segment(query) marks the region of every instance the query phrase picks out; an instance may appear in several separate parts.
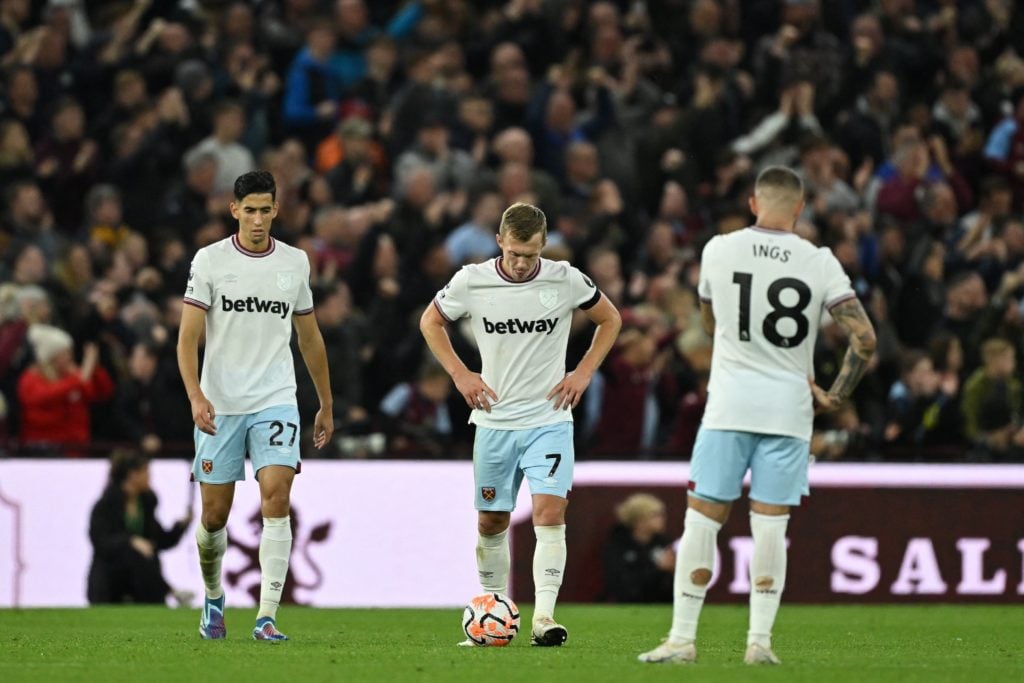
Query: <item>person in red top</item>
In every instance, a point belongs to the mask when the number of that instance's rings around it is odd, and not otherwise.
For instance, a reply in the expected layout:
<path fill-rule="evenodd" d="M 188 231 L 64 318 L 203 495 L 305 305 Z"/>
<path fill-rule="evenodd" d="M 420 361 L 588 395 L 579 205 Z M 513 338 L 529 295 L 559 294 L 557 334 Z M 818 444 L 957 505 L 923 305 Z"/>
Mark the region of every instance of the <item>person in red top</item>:
<path fill-rule="evenodd" d="M 113 395 L 115 387 L 111 377 L 98 363 L 98 348 L 94 342 L 85 344 L 81 366 L 76 365 L 72 351 L 73 341 L 68 333 L 51 325 L 35 324 L 29 328 L 28 337 L 37 361 L 23 372 L 18 383 L 18 397 L 21 408 L 21 439 L 24 445 L 58 445 L 70 448 L 68 455 L 80 455 L 81 451 L 74 448 L 88 444 L 91 434 L 89 407 L 91 403 L 107 400 Z"/>

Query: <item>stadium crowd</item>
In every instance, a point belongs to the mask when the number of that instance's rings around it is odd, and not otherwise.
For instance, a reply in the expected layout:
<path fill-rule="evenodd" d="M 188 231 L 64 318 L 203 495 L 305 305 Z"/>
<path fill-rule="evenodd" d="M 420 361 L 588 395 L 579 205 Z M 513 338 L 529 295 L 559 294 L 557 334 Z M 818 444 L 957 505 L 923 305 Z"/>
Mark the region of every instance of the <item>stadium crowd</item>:
<path fill-rule="evenodd" d="M 458 266 L 497 255 L 494 233 L 503 207 L 518 200 L 536 203 L 549 217 L 547 258 L 568 259 L 591 276 L 624 314 L 622 337 L 577 411 L 578 450 L 583 458 L 687 458 L 703 411 L 711 349 L 700 323 L 695 291 L 702 245 L 713 235 L 750 224 L 746 201 L 757 171 L 770 163 L 793 166 L 805 180 L 809 200 L 796 232 L 836 253 L 878 328 L 878 354 L 852 403 L 817 423 L 812 450 L 820 459 L 1019 461 L 1024 453 L 1024 386 L 1017 363 L 1024 338 L 1024 14 L 1011 0 L 660 0 L 654 1 L 470 0 L 135 0 L 0 0 L 0 186 L 0 405 L 7 454 L 105 454 L 127 441 L 156 456 L 190 456 L 192 425 L 173 350 L 191 254 L 235 230 L 228 210 L 234 178 L 257 167 L 273 171 L 281 207 L 273 234 L 310 254 L 318 322 L 328 345 L 338 434 L 326 457 L 468 457 L 471 441 L 466 407 L 427 353 L 415 321 Z M 819 383 L 828 387 L 841 362 L 840 331 L 827 325 L 815 353 Z M 299 367 L 300 412 L 310 423 L 317 404 L 311 381 Z M 591 333 L 581 318 L 570 342 L 570 356 L 581 357 Z M 475 354 L 467 326 L 452 335 L 464 359 Z"/>

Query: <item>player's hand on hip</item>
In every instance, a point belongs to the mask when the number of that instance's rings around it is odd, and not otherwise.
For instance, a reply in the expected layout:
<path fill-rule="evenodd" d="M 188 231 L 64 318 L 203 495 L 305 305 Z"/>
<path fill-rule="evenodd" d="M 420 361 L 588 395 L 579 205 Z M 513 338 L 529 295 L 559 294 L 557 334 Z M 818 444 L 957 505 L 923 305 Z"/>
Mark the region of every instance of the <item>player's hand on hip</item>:
<path fill-rule="evenodd" d="M 216 435 L 215 410 L 211 402 L 203 396 L 192 401 L 192 415 L 194 423 L 199 430 L 207 434 L 212 435 Z"/>
<path fill-rule="evenodd" d="M 547 395 L 547 400 L 554 400 L 554 410 L 576 408 L 590 382 L 591 375 L 575 371 L 567 374 Z"/>
<path fill-rule="evenodd" d="M 314 424 L 314 446 L 318 449 L 322 449 L 330 440 L 334 431 L 333 411 L 321 409 L 316 413 Z"/>
<path fill-rule="evenodd" d="M 491 405 L 499 400 L 495 391 L 485 383 L 479 373 L 470 372 L 453 379 L 458 390 L 470 408 L 475 409 L 481 409 L 487 412 L 491 412 Z"/>
<path fill-rule="evenodd" d="M 843 401 L 838 397 L 833 395 L 814 383 L 812 379 L 808 378 L 808 382 L 812 393 L 814 408 L 814 415 L 831 412 L 839 408 Z"/>

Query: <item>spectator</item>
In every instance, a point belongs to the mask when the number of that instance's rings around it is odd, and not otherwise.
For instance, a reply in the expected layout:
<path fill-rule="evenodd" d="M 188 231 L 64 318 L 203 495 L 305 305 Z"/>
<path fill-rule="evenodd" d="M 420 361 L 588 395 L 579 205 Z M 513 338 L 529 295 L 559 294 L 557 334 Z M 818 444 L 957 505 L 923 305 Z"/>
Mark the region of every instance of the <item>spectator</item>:
<path fill-rule="evenodd" d="M 217 170 L 212 190 L 215 195 L 226 195 L 232 192 L 236 178 L 256 168 L 254 157 L 251 152 L 240 143 L 246 124 L 246 113 L 239 101 L 223 100 L 215 108 L 213 118 L 213 133 L 202 141 L 192 150 L 197 153 L 211 153 L 217 160 Z"/>
<path fill-rule="evenodd" d="M 87 220 L 85 224 L 85 228 L 89 241 L 100 249 L 115 249 L 127 240 L 134 233 L 123 221 L 123 213 L 121 193 L 116 186 L 109 184 L 97 184 L 90 189 L 86 198 L 86 210 Z"/>
<path fill-rule="evenodd" d="M 330 65 L 330 56 L 334 50 L 335 36 L 328 23 L 318 20 L 310 27 L 306 40 L 306 45 L 297 55 L 291 65 L 285 82 L 283 115 L 285 124 L 291 132 L 299 136 L 307 147 L 311 147 L 331 130 L 338 114 L 342 92 L 341 84 Z"/>
<path fill-rule="evenodd" d="M 148 457 L 157 457 L 174 453 L 176 449 L 188 450 L 192 435 L 192 423 L 188 408 L 187 397 L 179 384 L 176 370 L 172 375 L 167 364 L 161 365 L 157 346 L 151 343 L 140 342 L 133 346 L 127 361 L 128 377 L 121 382 L 113 408 L 122 438 L 130 440 Z"/>
<path fill-rule="evenodd" d="M 436 112 L 425 112 L 423 116 L 415 144 L 395 161 L 395 181 L 399 187 L 404 187 L 413 169 L 426 168 L 433 174 L 434 185 L 439 191 L 450 192 L 467 189 L 472 181 L 475 170 L 475 164 L 472 157 L 466 151 L 450 147 L 448 123 L 443 114 Z"/>
<path fill-rule="evenodd" d="M 888 443 L 905 447 L 905 450 L 896 451 L 913 460 L 936 459 L 936 451 L 956 447 L 957 437 L 961 427 L 959 419 L 958 388 L 959 381 L 943 382 L 941 376 L 935 371 L 930 357 L 922 351 L 910 350 L 904 354 L 901 377 L 890 389 L 887 414 L 890 420 L 885 429 L 884 438 Z"/>
<path fill-rule="evenodd" d="M 354 310 L 348 286 L 341 282 L 335 282 L 331 284 L 315 287 L 313 291 L 316 318 L 325 341 L 332 388 L 334 392 L 334 418 L 337 429 L 345 433 L 361 433 L 369 426 L 369 414 L 364 405 L 364 394 L 363 361 L 369 344 L 367 322 L 362 314 Z M 297 388 L 297 399 L 300 410 L 319 405 L 316 392 L 308 373 L 296 368 Z M 328 456 L 337 455 L 333 444 L 329 444 Z"/>
<path fill-rule="evenodd" d="M 56 103 L 51 119 L 50 133 L 36 148 L 36 171 L 53 212 L 57 228 L 65 234 L 73 234 L 82 225 L 84 200 L 89 188 L 99 177 L 101 168 L 99 147 L 96 141 L 86 137 L 85 114 L 82 104 L 70 97 L 65 97 Z"/>
<path fill-rule="evenodd" d="M 403 383 L 394 387 L 381 401 L 380 410 L 388 439 L 388 452 L 397 457 L 405 456 L 440 458 L 449 455 L 452 423 L 447 403 L 453 386 L 445 369 L 433 362 L 428 362 L 420 369 L 417 381 Z"/>
<path fill-rule="evenodd" d="M 602 371 L 605 386 L 600 419 L 597 425 L 591 452 L 606 457 L 632 459 L 643 453 L 652 445 L 651 422 L 657 418 L 652 413 L 652 390 L 661 381 L 665 358 L 659 355 L 659 341 L 652 332 L 635 327 L 622 332 Z"/>
<path fill-rule="evenodd" d="M 631 496 L 616 507 L 617 524 L 610 533 L 603 552 L 604 586 L 603 601 L 621 603 L 671 602 L 676 554 L 666 534 L 666 511 L 664 503 L 654 495 L 639 493 Z"/>
<path fill-rule="evenodd" d="M 994 338 L 985 341 L 981 348 L 982 366 L 973 373 L 964 384 L 961 407 L 963 414 L 965 436 L 974 443 L 978 454 L 986 460 L 996 460 L 1017 459 L 1024 448 L 1024 429 L 1021 425 L 1023 395 L 1021 382 L 1016 376 L 1016 359 L 1014 347 L 1004 339 Z"/>
<path fill-rule="evenodd" d="M 191 509 L 168 530 L 163 529 L 156 517 L 157 498 L 150 487 L 149 461 L 144 457 L 127 451 L 115 451 L 111 457 L 110 473 L 107 486 L 91 512 L 89 534 L 94 554 L 88 577 L 87 598 L 92 605 L 115 603 L 162 604 L 172 596 L 178 605 L 189 607 L 194 594 L 190 591 L 172 589 L 163 577 L 159 552 L 176 546 L 193 520 Z"/>
<path fill-rule="evenodd" d="M 54 217 L 42 192 L 37 183 L 30 179 L 26 179 L 13 183 L 5 188 L 7 213 L 5 217 L 3 228 L 8 240 L 8 255 L 17 252 L 20 248 L 30 244 L 39 247 L 48 259 L 55 259 L 62 238 L 56 233 Z"/>
<path fill-rule="evenodd" d="M 387 194 L 389 182 L 387 157 L 381 145 L 372 138 L 373 127 L 368 121 L 357 116 L 352 116 L 339 125 L 337 135 L 326 138 L 317 148 L 317 165 L 319 170 L 326 173 L 326 179 L 334 201 L 346 205 L 359 204 L 379 199 Z"/>
<path fill-rule="evenodd" d="M 395 41 L 386 36 L 377 36 L 365 50 L 367 64 L 365 77 L 350 88 L 351 97 L 355 100 L 363 103 L 369 107 L 371 115 L 378 116 L 385 110 L 388 104 L 398 91 L 401 83 L 397 69 L 398 51 Z"/>
<path fill-rule="evenodd" d="M 177 230 L 177 235 L 184 240 L 186 244 L 192 245 L 194 237 L 212 220 L 211 208 L 219 202 L 214 192 L 219 163 L 217 157 L 213 152 L 193 149 L 183 159 L 184 179 L 170 188 L 164 201 L 166 221 Z"/>
<path fill-rule="evenodd" d="M 69 447 L 71 455 L 81 455 L 88 446 L 91 437 L 89 404 L 108 400 L 114 393 L 114 384 L 106 370 L 99 363 L 99 348 L 94 344 L 85 344 L 81 366 L 76 365 L 72 353 L 73 338 L 61 329 L 49 325 L 35 324 L 28 329 L 28 338 L 35 357 L 35 363 L 23 372 L 18 384 L 18 397 L 22 410 L 20 435 L 23 443 L 30 446 Z"/>
<path fill-rule="evenodd" d="M 473 206 L 471 219 L 456 229 L 446 238 L 445 245 L 451 264 L 458 267 L 467 263 L 477 263 L 498 255 L 500 250 L 495 239 L 503 208 L 499 195 L 493 192 L 483 192 Z"/>
<path fill-rule="evenodd" d="M 23 124 L 15 119 L 8 118 L 0 121 L 0 186 L 9 187 L 13 182 L 30 179 L 34 176 L 35 168 L 35 157 L 31 145 L 31 141 Z"/>
<path fill-rule="evenodd" d="M 364 50 L 382 31 L 371 24 L 368 9 L 364 0 L 338 0 L 335 5 L 335 19 L 339 43 L 338 48 L 331 57 L 331 66 L 343 88 L 348 88 L 361 80 L 366 74 L 366 63 Z M 396 40 L 408 37 L 415 29 L 423 16 L 423 4 L 418 0 L 408 3 L 391 19 L 383 33 Z"/>

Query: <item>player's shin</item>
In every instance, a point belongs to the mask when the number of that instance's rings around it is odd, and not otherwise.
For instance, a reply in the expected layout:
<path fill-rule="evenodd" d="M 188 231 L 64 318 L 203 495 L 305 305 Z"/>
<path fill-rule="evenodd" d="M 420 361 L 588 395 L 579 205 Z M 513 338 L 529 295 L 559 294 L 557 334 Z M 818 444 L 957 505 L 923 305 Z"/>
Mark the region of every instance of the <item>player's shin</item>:
<path fill-rule="evenodd" d="M 533 572 L 535 591 L 535 602 L 534 621 L 541 617 L 553 618 L 555 605 L 562 580 L 567 555 L 565 537 L 566 526 L 562 524 L 553 526 L 535 526 L 535 532 L 537 541 L 534 555 Z"/>
<path fill-rule="evenodd" d="M 196 526 L 196 538 L 201 572 L 207 597 L 214 600 L 220 598 L 223 594 L 221 582 L 221 574 L 222 560 L 227 548 L 227 534 L 226 527 L 214 532 L 207 531 L 201 522 Z"/>
<path fill-rule="evenodd" d="M 717 537 L 721 524 L 692 508 L 687 508 L 684 530 L 677 557 L 674 582 L 673 617 L 669 640 L 681 643 L 695 640 L 699 618 L 713 570 Z"/>
<path fill-rule="evenodd" d="M 292 533 L 290 523 L 290 516 L 279 518 L 263 518 L 263 530 L 260 541 L 259 556 L 262 576 L 260 598 L 260 605 L 257 619 L 265 617 L 276 618 L 276 614 L 281 598 L 288 570 L 290 553 L 292 544 Z"/>
<path fill-rule="evenodd" d="M 750 567 L 750 628 L 748 634 L 748 645 L 756 643 L 767 649 L 771 647 L 771 632 L 780 603 L 785 581 L 787 558 L 787 551 L 785 538 L 789 515 L 766 515 L 750 512 L 750 523 L 754 546 Z"/>
<path fill-rule="evenodd" d="M 495 592 L 507 594 L 507 587 L 510 570 L 510 555 L 508 539 L 508 528 L 498 534 L 490 535 L 479 534 L 476 549 L 478 572 L 482 588 L 486 592 Z"/>

